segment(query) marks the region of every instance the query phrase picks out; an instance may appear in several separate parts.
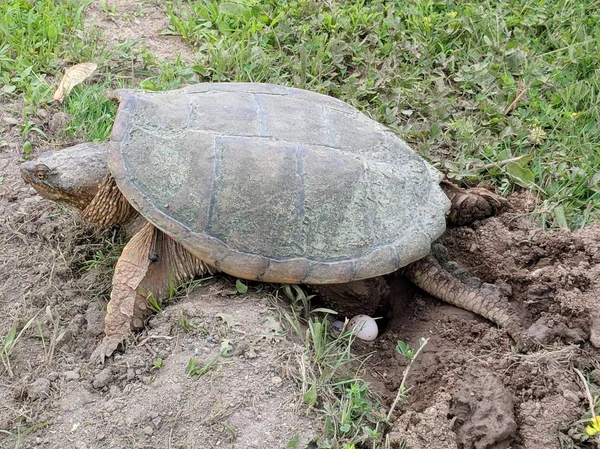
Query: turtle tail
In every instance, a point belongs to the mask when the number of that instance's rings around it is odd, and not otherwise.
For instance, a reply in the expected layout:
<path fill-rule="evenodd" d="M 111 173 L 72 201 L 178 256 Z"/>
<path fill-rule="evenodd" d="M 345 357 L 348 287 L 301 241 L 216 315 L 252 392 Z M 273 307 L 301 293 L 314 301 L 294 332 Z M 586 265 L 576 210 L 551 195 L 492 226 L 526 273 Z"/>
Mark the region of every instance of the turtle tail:
<path fill-rule="evenodd" d="M 493 322 L 505 330 L 515 341 L 519 347 L 527 347 L 525 334 L 519 318 L 506 299 L 500 296 L 484 296 L 481 292 L 466 285 L 454 277 L 440 266 L 435 257 L 429 255 L 401 269 L 402 273 L 416 285 L 428 293 L 446 302 L 477 314 Z"/>

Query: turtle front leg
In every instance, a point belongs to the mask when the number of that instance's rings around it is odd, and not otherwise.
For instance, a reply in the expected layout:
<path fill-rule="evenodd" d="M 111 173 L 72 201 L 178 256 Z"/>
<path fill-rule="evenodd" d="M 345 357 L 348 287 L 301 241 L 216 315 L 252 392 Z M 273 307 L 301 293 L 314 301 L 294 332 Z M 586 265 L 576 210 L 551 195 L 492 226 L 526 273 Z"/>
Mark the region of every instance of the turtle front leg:
<path fill-rule="evenodd" d="M 145 319 L 152 313 L 147 303 L 150 296 L 159 301 L 168 297 L 169 293 L 183 282 L 199 275 L 213 272 L 209 266 L 189 252 L 178 243 L 148 222 L 125 246 L 115 268 L 112 285 L 111 298 L 107 306 L 107 314 L 105 320 L 105 337 L 99 346 L 92 355 L 92 360 L 103 363 L 104 359 L 112 354 L 131 332 L 143 328 Z"/>
<path fill-rule="evenodd" d="M 451 205 L 450 212 L 447 218 L 449 224 L 456 226 L 462 226 L 494 215 L 501 209 L 507 206 L 508 202 L 506 199 L 483 188 L 463 189 L 444 179 L 440 184 L 441 187 L 451 201 Z"/>

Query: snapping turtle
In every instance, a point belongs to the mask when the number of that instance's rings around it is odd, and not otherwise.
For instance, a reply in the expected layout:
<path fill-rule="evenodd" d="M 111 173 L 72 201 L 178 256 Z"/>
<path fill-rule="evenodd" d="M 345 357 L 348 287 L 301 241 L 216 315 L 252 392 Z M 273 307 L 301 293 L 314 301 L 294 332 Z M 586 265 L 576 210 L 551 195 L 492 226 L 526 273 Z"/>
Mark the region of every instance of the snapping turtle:
<path fill-rule="evenodd" d="M 44 196 L 79 208 L 84 218 L 105 226 L 125 221 L 140 213 L 148 222 L 125 247 L 116 267 L 106 321 L 105 339 L 98 355 L 109 355 L 132 329 L 141 328 L 148 313 L 147 297 L 164 298 L 171 287 L 200 274 L 219 270 L 240 278 L 278 283 L 341 284 L 377 277 L 400 269 L 417 285 L 441 299 L 479 314 L 504 327 L 517 339 L 520 328 L 504 300 L 488 298 L 462 284 L 442 270 L 430 254 L 431 245 L 445 230 L 447 214 L 457 224 L 490 215 L 502 202 L 501 198 L 481 188 L 468 193 L 442 180 L 442 176 L 392 132 L 340 100 L 299 89 L 256 83 L 200 84 L 169 92 L 116 91 L 111 97 L 120 103 L 109 144 L 88 143 L 44 155 L 21 166 L 23 178 Z"/>

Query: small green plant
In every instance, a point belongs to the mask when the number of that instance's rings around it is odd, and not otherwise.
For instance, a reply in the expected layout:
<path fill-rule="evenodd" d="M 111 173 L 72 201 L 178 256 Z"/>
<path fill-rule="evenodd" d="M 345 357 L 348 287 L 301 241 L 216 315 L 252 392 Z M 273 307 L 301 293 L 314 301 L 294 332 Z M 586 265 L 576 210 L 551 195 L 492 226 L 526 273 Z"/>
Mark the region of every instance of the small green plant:
<path fill-rule="evenodd" d="M 117 8 L 115 4 L 109 5 L 108 4 L 105 0 L 100 0 L 99 4 L 100 4 L 101 9 L 105 15 L 111 18 L 115 16 L 117 13 Z"/>
<path fill-rule="evenodd" d="M 210 276 L 197 279 L 188 280 L 176 286 L 172 281 L 169 285 L 168 299 L 172 299 L 178 296 L 183 295 L 183 296 L 188 295 L 194 290 L 213 278 L 212 276 Z"/>
<path fill-rule="evenodd" d="M 303 333 L 297 325 L 303 322 L 308 322 L 309 319 L 316 314 L 327 314 L 336 315 L 337 312 L 328 308 L 312 308 L 311 301 L 316 295 L 307 295 L 305 291 L 300 286 L 293 284 L 289 285 L 283 285 L 280 289 L 291 302 L 291 310 L 292 316 L 286 316 L 287 321 L 292 325 L 297 334 Z"/>
<path fill-rule="evenodd" d="M 18 342 L 21 338 L 23 334 L 32 324 L 35 320 L 38 314 L 37 314 L 24 325 L 20 331 L 18 331 L 18 321 L 14 320 L 9 331 L 6 335 L 0 335 L 0 359 L 9 377 L 15 377 L 11 365 L 10 358 Z"/>
<path fill-rule="evenodd" d="M 587 444 L 592 444 L 595 448 L 599 442 L 600 430 L 600 416 L 596 413 L 600 407 L 599 398 L 600 400 L 600 388 L 593 382 L 586 378 L 582 372 L 576 368 L 573 368 L 580 381 L 580 385 L 588 402 L 588 410 L 582 417 L 563 432 L 559 431 L 559 436 L 565 443 L 567 447 L 588 447 Z"/>
<path fill-rule="evenodd" d="M 290 441 L 286 444 L 285 449 L 295 449 L 297 446 L 300 440 L 300 436 L 299 434 L 295 434 Z"/>
<path fill-rule="evenodd" d="M 236 279 L 235 286 L 235 290 L 232 290 L 227 293 L 229 296 L 233 296 L 245 294 L 248 292 L 248 285 L 240 279 Z"/>
<path fill-rule="evenodd" d="M 22 152 L 23 156 L 23 159 L 27 160 L 30 156 L 32 151 L 32 146 L 31 142 L 27 141 L 26 140 L 23 144 Z"/>
<path fill-rule="evenodd" d="M 150 293 L 151 294 L 147 295 L 146 300 L 150 309 L 157 313 L 162 313 L 164 310 L 161 301 L 158 300 L 154 295 Z"/>
<path fill-rule="evenodd" d="M 48 342 L 45 340 L 41 322 L 36 321 L 39 334 L 45 354 L 46 364 L 50 365 L 52 363 L 57 344 L 64 338 L 67 332 L 67 328 L 60 331 L 60 316 L 52 312 L 50 306 L 46 306 L 46 320 L 52 324 L 52 333 Z"/>
<path fill-rule="evenodd" d="M 335 403 L 325 405 L 325 433 L 330 441 L 345 441 L 348 447 L 363 443 L 372 443 L 380 441 L 382 437 L 382 429 L 386 423 L 385 417 L 380 410 L 380 403 L 373 398 L 369 390 L 370 384 L 359 379 L 355 379 L 349 384 L 337 389 L 338 399 Z"/>
<path fill-rule="evenodd" d="M 190 328 L 190 324 L 187 318 L 184 314 L 183 312 L 180 312 L 179 318 L 179 322 L 180 326 L 185 333 L 189 332 Z"/>
<path fill-rule="evenodd" d="M 412 368 L 414 362 L 422 350 L 428 342 L 428 339 L 424 338 L 420 338 L 418 342 L 418 347 L 415 352 L 406 342 L 398 341 L 396 348 L 397 352 L 404 356 L 409 362 L 403 373 L 402 380 L 395 399 L 393 402 L 387 415 L 387 420 L 389 421 L 399 401 L 406 400 L 406 396 L 409 390 L 406 386 L 406 382 L 411 368 Z"/>
<path fill-rule="evenodd" d="M 163 367 L 164 363 L 163 359 L 160 357 L 158 357 L 153 363 L 153 368 L 157 370 L 161 369 Z"/>
<path fill-rule="evenodd" d="M 200 366 L 195 358 L 191 357 L 189 360 L 185 370 L 187 375 L 194 376 L 199 378 L 206 374 L 218 361 L 224 354 L 223 351 L 221 351 L 210 359 L 207 363 L 202 366 Z"/>
<path fill-rule="evenodd" d="M 104 269 L 113 269 L 117 262 L 124 246 L 123 242 L 109 245 L 109 248 L 95 251 L 91 259 L 84 261 L 82 269 L 86 271 Z"/>

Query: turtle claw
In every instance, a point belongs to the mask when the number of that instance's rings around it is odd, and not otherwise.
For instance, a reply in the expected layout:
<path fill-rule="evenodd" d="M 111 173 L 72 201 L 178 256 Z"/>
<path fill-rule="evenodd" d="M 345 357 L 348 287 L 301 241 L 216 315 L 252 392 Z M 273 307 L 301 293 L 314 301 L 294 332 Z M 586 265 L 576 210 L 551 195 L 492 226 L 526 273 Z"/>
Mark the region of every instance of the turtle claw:
<path fill-rule="evenodd" d="M 103 340 L 93 352 L 90 357 L 90 361 L 96 365 L 103 365 L 106 359 L 112 355 L 118 348 L 123 342 L 123 338 L 114 336 L 111 337 L 107 336 Z"/>

